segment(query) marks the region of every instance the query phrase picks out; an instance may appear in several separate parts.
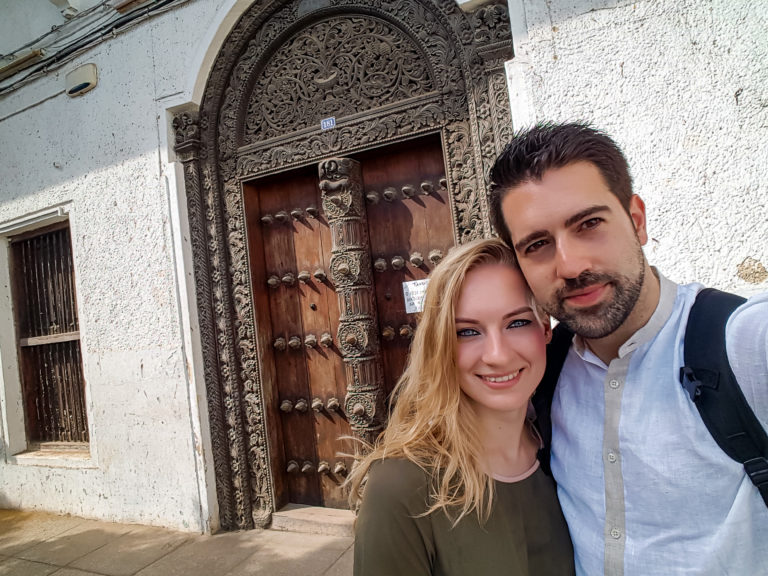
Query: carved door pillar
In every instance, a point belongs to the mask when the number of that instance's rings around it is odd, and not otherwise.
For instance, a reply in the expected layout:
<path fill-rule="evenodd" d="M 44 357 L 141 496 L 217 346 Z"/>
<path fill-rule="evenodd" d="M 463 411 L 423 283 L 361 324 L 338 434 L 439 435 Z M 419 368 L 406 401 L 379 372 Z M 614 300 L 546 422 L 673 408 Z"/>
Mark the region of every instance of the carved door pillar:
<path fill-rule="evenodd" d="M 349 158 L 333 158 L 320 163 L 319 170 L 322 204 L 332 233 L 331 276 L 337 292 L 340 313 L 337 337 L 345 366 L 347 385 L 345 408 L 352 430 L 368 443 L 373 442 L 383 425 L 383 380 L 379 353 L 378 327 L 373 291 L 369 241 L 360 164 Z"/>

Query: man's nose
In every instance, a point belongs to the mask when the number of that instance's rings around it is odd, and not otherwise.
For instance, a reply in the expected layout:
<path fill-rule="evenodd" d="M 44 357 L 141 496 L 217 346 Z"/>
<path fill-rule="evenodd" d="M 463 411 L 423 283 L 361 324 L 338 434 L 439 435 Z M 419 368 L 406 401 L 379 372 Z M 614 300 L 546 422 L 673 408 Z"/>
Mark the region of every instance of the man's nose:
<path fill-rule="evenodd" d="M 556 242 L 555 253 L 555 257 L 556 273 L 558 278 L 567 279 L 577 278 L 580 274 L 586 270 L 590 270 L 591 263 L 590 256 L 583 251 L 576 243 L 565 240 L 560 240 Z"/>

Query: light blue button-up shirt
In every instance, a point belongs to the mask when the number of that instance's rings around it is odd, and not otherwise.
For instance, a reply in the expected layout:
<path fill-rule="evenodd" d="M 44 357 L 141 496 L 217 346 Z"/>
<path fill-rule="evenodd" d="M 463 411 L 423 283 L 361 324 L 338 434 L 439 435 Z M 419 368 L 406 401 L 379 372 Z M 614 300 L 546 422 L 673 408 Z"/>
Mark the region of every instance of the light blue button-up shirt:
<path fill-rule="evenodd" d="M 577 574 L 585 576 L 720 575 L 768 575 L 768 509 L 741 465 L 725 455 L 710 435 L 697 410 L 679 382 L 679 370 L 683 363 L 683 342 L 688 314 L 701 285 L 678 286 L 660 275 L 661 299 L 651 319 L 620 348 L 618 357 L 607 366 L 575 336 L 553 398 L 552 472 L 558 484 L 558 493 L 574 544 Z M 732 315 L 726 328 L 726 347 L 731 366 L 746 397 L 764 427 L 768 430 L 768 294 L 752 298 Z"/>

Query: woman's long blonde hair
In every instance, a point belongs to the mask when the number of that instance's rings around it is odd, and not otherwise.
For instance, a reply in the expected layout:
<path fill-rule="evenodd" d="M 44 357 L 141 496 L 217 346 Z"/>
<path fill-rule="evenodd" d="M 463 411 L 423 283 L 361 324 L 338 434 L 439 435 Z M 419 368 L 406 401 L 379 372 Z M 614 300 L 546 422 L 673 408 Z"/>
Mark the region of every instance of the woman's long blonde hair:
<path fill-rule="evenodd" d="M 482 469 L 480 458 L 483 452 L 478 433 L 475 413 L 467 397 L 461 390 L 456 361 L 457 351 L 457 338 L 454 313 L 466 275 L 473 268 L 486 264 L 502 264 L 518 268 L 513 251 L 501 240 L 494 238 L 474 241 L 451 250 L 445 259 L 431 273 L 421 316 L 414 337 L 407 366 L 393 393 L 393 403 L 387 427 L 370 451 L 354 467 L 346 482 L 350 489 L 350 504 L 356 508 L 362 497 L 361 485 L 373 462 L 386 458 L 402 458 L 410 460 L 429 473 L 431 479 L 430 500 L 426 515 L 442 508 L 456 522 L 474 510 L 482 523 L 489 515 L 493 498 L 493 479 Z"/>

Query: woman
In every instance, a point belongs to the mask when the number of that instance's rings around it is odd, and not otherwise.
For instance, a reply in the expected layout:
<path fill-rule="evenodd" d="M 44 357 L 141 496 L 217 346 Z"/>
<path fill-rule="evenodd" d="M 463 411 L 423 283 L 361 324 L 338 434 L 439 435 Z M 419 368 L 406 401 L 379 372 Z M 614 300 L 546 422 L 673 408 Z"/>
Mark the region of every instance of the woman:
<path fill-rule="evenodd" d="M 526 418 L 529 401 L 545 370 L 545 347 L 551 335 L 548 319 L 540 316 L 511 250 L 500 239 L 478 240 L 453 250 L 431 274 L 421 319 L 415 335 L 408 365 L 395 391 L 396 400 L 387 428 L 369 454 L 353 470 L 348 480 L 352 505 L 360 503 L 363 479 L 367 477 L 356 527 L 354 570 L 355 576 L 398 575 L 559 575 L 574 573 L 572 548 L 552 480 L 540 470 L 536 455 L 541 442 Z"/>

